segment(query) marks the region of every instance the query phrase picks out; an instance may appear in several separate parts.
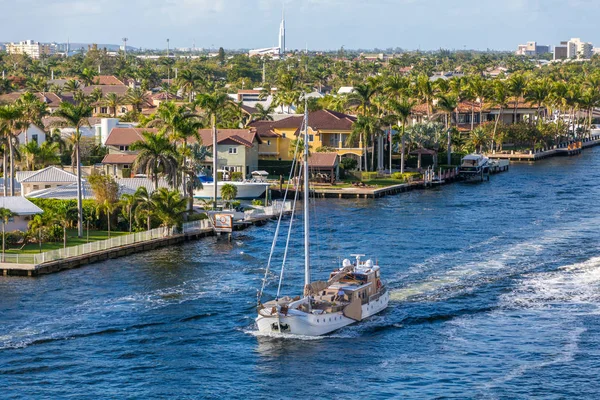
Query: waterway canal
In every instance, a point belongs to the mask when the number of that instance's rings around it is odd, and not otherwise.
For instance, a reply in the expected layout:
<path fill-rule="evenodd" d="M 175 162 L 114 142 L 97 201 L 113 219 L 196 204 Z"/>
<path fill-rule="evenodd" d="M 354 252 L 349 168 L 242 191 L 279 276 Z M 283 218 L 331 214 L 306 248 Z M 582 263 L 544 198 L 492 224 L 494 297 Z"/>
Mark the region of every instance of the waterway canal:
<path fill-rule="evenodd" d="M 294 340 L 255 336 L 253 325 L 256 295 L 264 269 L 275 224 L 236 233 L 234 242 L 215 242 L 214 238 L 110 261 L 39 278 L 0 277 L 0 398 L 117 398 L 130 399 L 165 398 L 428 398 L 599 398 L 600 348 L 600 148 L 594 148 L 577 157 L 548 159 L 532 165 L 513 165 L 509 173 L 493 176 L 490 182 L 452 185 L 429 191 L 416 191 L 374 200 L 318 200 L 315 205 L 319 215 L 314 231 L 314 276 L 324 278 L 337 260 L 359 251 L 378 259 L 393 296 L 388 310 L 372 319 L 321 339 Z M 300 235 L 295 239 L 284 291 L 295 295 L 302 289 Z"/>

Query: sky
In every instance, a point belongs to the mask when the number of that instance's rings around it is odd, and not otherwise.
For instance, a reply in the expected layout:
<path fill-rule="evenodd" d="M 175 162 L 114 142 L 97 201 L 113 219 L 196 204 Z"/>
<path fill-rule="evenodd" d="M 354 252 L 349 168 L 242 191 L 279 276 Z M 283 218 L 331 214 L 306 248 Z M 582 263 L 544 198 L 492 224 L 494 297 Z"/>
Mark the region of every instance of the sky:
<path fill-rule="evenodd" d="M 127 37 L 129 46 L 145 48 L 166 48 L 167 37 L 171 47 L 224 48 L 228 49 L 276 47 L 283 3 L 285 8 L 287 48 L 319 50 L 369 48 L 394 48 L 431 50 L 443 49 L 515 50 L 518 44 L 530 41 L 553 45 L 573 37 L 579 37 L 600 47 L 600 31 L 596 26 L 600 11 L 600 1 L 592 0 L 330 0 L 0 0 L 0 42 L 31 39 L 43 42 L 63 42 L 120 44 L 123 37 Z"/>

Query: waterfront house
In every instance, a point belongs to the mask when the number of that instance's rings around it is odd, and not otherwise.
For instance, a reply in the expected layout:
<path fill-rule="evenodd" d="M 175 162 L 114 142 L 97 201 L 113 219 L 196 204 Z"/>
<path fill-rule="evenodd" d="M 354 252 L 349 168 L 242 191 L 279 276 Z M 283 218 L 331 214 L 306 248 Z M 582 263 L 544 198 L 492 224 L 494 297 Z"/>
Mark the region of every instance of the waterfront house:
<path fill-rule="evenodd" d="M 249 179 L 251 172 L 258 170 L 259 151 L 259 147 L 263 141 L 254 129 L 219 129 L 217 132 L 217 168 L 221 170 L 226 170 L 232 172 L 241 172 Z M 211 129 L 200 129 L 199 134 L 202 144 L 212 152 L 213 138 Z M 207 170 L 212 170 L 212 159 L 208 159 L 203 163 Z"/>
<path fill-rule="evenodd" d="M 291 116 L 275 121 L 255 121 L 250 123 L 249 127 L 255 130 L 263 142 L 259 146 L 259 158 L 262 160 L 269 160 L 290 161 L 293 157 L 289 150 L 291 141 L 295 139 L 295 134 L 302 125 L 303 117 L 299 115 L 297 116 Z"/>
<path fill-rule="evenodd" d="M 37 171 L 25 171 L 17 174 L 16 178 L 19 182 L 21 186 L 21 195 L 26 196 L 31 193 L 43 189 L 49 189 L 76 183 L 77 179 L 76 175 L 53 166 L 50 166 Z"/>
<path fill-rule="evenodd" d="M 363 142 L 359 139 L 357 143 L 350 144 L 346 142 L 352 133 L 353 125 L 356 120 L 355 116 L 329 110 L 319 110 L 309 113 L 308 122 L 309 144 L 312 152 L 319 150 L 325 150 L 336 153 L 340 157 L 350 157 L 358 159 L 364 155 L 366 150 L 363 146 Z M 303 116 L 292 116 L 278 121 L 253 121 L 249 126 L 257 130 L 263 141 L 259 153 L 262 160 L 293 160 L 293 148 L 290 152 L 291 141 L 296 139 L 302 128 Z"/>
<path fill-rule="evenodd" d="M 130 148 L 135 142 L 144 140 L 142 133 L 143 131 L 157 133 L 157 129 L 126 127 L 120 127 L 113 127 L 104 143 L 109 152 L 102 161 L 105 173 L 120 178 L 129 178 L 131 175 L 131 167 L 137 157 L 137 152 L 132 151 Z"/>
<path fill-rule="evenodd" d="M 29 222 L 33 217 L 34 215 L 43 213 L 43 210 L 24 197 L 18 196 L 8 196 L 6 197 L 0 197 L 0 207 L 8 209 L 15 215 L 9 218 L 5 227 L 5 231 L 9 232 L 17 230 L 22 231 L 27 231 Z"/>

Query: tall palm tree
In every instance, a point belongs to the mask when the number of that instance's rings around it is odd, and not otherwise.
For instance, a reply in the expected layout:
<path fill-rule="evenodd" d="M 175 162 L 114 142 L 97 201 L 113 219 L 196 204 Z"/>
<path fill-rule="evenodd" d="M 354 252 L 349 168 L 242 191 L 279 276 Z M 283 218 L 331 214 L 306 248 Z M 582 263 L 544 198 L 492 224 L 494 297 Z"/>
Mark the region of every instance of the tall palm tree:
<path fill-rule="evenodd" d="M 63 201 L 58 204 L 54 210 L 54 218 L 56 222 L 62 226 L 63 230 L 63 248 L 66 248 L 67 242 L 67 227 L 70 226 L 73 220 L 73 214 L 75 209 L 70 201 Z"/>
<path fill-rule="evenodd" d="M 137 222 L 140 219 L 145 219 L 147 231 L 151 229 L 151 220 L 153 216 L 153 211 L 152 196 L 147 190 L 145 186 L 140 186 L 133 195 L 136 203 L 135 208 L 134 214 Z"/>
<path fill-rule="evenodd" d="M 84 68 L 79 75 L 80 80 L 82 81 L 85 86 L 90 86 L 94 84 L 95 84 L 98 73 L 93 69 Z"/>
<path fill-rule="evenodd" d="M 133 165 L 133 170 L 144 170 L 146 174 L 150 176 L 154 185 L 154 190 L 158 189 L 159 178 L 160 174 L 164 176 L 171 185 L 177 178 L 178 169 L 177 152 L 176 146 L 165 133 L 154 134 L 146 131 L 142 132 L 143 139 L 132 144 L 130 149 L 138 152 Z"/>
<path fill-rule="evenodd" d="M 361 143 L 364 137 L 364 147 L 368 148 L 370 138 L 372 143 L 374 138 L 381 130 L 381 121 L 379 118 L 371 116 L 359 115 L 353 126 L 352 133 L 348 136 L 347 141 L 348 144 L 355 143 L 358 138 Z M 368 170 L 367 166 L 368 152 L 365 152 L 365 170 Z M 373 151 L 371 162 L 371 170 L 374 166 L 374 153 Z"/>
<path fill-rule="evenodd" d="M 15 215 L 11 210 L 3 207 L 1 208 L 0 209 L 0 218 L 2 225 L 2 262 L 5 262 L 5 227 L 11 217 Z"/>
<path fill-rule="evenodd" d="M 513 122 L 516 123 L 517 121 L 517 111 L 518 105 L 525 95 L 527 90 L 527 80 L 524 75 L 519 73 L 515 73 L 510 76 L 507 82 L 507 87 L 509 94 L 513 96 L 514 98 Z"/>
<path fill-rule="evenodd" d="M 107 220 L 108 234 L 108 238 L 112 237 L 111 236 L 111 217 L 112 215 L 119 205 L 118 203 L 113 202 L 108 199 L 105 199 L 102 203 L 98 204 L 98 209 L 106 214 Z"/>
<path fill-rule="evenodd" d="M 22 121 L 23 119 L 23 110 L 17 105 L 5 105 L 0 107 L 0 119 L 6 126 L 8 135 L 7 140 L 10 160 L 9 179 L 11 196 L 15 196 L 14 179 L 14 149 L 13 138 L 18 135 L 23 125 Z M 5 175 L 5 185 L 6 183 L 6 173 Z"/>
<path fill-rule="evenodd" d="M 258 103 L 255 107 L 256 111 L 251 115 L 251 119 L 254 121 L 273 121 L 273 118 L 271 114 L 273 113 L 274 109 L 273 104 L 268 107 L 264 107 L 262 104 Z"/>
<path fill-rule="evenodd" d="M 470 132 L 469 142 L 474 149 L 480 153 L 482 152 L 485 145 L 490 139 L 487 132 L 483 127 L 479 126 Z"/>
<path fill-rule="evenodd" d="M 374 96 L 378 93 L 378 89 L 371 82 L 367 82 L 356 85 L 351 93 L 349 94 L 348 99 L 349 102 L 354 104 L 360 114 L 364 116 L 370 114 L 371 108 L 373 101 Z"/>
<path fill-rule="evenodd" d="M 433 86 L 428 76 L 424 74 L 419 74 L 415 82 L 415 92 L 418 98 L 426 104 L 427 110 L 427 114 L 429 120 L 431 116 L 431 104 L 433 100 L 434 95 L 434 91 Z"/>
<path fill-rule="evenodd" d="M 69 79 L 63 86 L 63 91 L 73 93 L 77 92 L 81 90 L 81 85 L 79 81 L 74 79 Z"/>
<path fill-rule="evenodd" d="M 135 195 L 129 194 L 123 194 L 120 200 L 120 204 L 127 220 L 129 224 L 129 232 L 132 233 L 132 218 L 135 211 L 135 208 L 137 204 L 137 200 Z"/>
<path fill-rule="evenodd" d="M 217 154 L 217 116 L 219 112 L 228 107 L 232 107 L 232 103 L 229 97 L 226 94 L 216 93 L 210 94 L 199 94 L 195 103 L 210 119 L 212 129 L 213 143 L 213 170 L 214 196 L 213 194 L 214 207 L 216 208 L 218 190 L 217 185 L 217 174 L 218 166 L 216 154 Z"/>
<path fill-rule="evenodd" d="M 189 102 L 192 102 L 195 92 L 203 80 L 202 76 L 195 70 L 191 69 L 185 69 L 180 71 L 176 80 L 175 81 L 179 87 L 188 97 Z"/>
<path fill-rule="evenodd" d="M 475 76 L 469 81 L 469 85 L 468 89 L 471 94 L 478 103 L 480 108 L 479 111 L 479 124 L 483 124 L 483 111 L 486 99 L 488 98 L 490 90 L 488 83 L 485 79 L 480 76 Z"/>
<path fill-rule="evenodd" d="M 388 104 L 388 108 L 391 113 L 396 117 L 398 121 L 398 125 L 401 130 L 400 134 L 401 144 L 401 163 L 400 172 L 404 174 L 405 154 L 405 135 L 406 125 L 410 116 L 411 116 L 412 110 L 415 105 L 415 102 L 405 97 L 400 100 L 401 101 L 391 100 Z"/>
<path fill-rule="evenodd" d="M 74 105 L 68 102 L 63 102 L 58 109 L 54 112 L 53 116 L 60 118 L 60 124 L 75 128 L 75 132 L 71 136 L 71 141 L 75 148 L 75 158 L 77 170 L 77 194 L 78 224 L 78 238 L 83 237 L 83 220 L 82 197 L 82 183 L 80 145 L 82 136 L 81 133 L 81 128 L 85 126 L 89 126 L 89 122 L 88 118 L 92 115 L 92 107 L 84 103 Z"/>
<path fill-rule="evenodd" d="M 41 101 L 32 93 L 26 91 L 15 103 L 22 109 L 22 127 L 26 145 L 28 142 L 28 138 L 27 131 L 30 125 L 34 124 L 39 127 L 43 127 L 42 118 L 48 114 L 46 104 Z"/>
<path fill-rule="evenodd" d="M 503 114 L 503 110 L 507 107 L 508 95 L 506 84 L 500 80 L 496 80 L 493 85 L 492 100 L 495 105 L 499 107 L 499 112 L 495 122 L 492 137 L 492 150 L 494 147 L 494 142 L 496 138 L 497 127 L 499 122 L 502 118 Z"/>

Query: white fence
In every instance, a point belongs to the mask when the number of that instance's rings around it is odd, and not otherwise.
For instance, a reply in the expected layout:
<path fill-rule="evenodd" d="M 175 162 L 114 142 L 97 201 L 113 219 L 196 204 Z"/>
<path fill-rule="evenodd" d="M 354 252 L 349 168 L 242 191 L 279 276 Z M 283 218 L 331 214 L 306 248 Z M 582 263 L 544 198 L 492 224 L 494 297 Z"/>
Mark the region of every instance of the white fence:
<path fill-rule="evenodd" d="M 76 246 L 69 247 L 36 254 L 4 254 L 4 263 L 33 264 L 37 264 L 69 258 L 128 245 L 168 237 L 178 233 L 188 233 L 212 228 L 209 220 L 201 220 L 182 224 L 181 230 L 173 229 L 162 227 L 146 231 L 133 233 L 115 237 L 105 240 L 92 242 Z"/>

